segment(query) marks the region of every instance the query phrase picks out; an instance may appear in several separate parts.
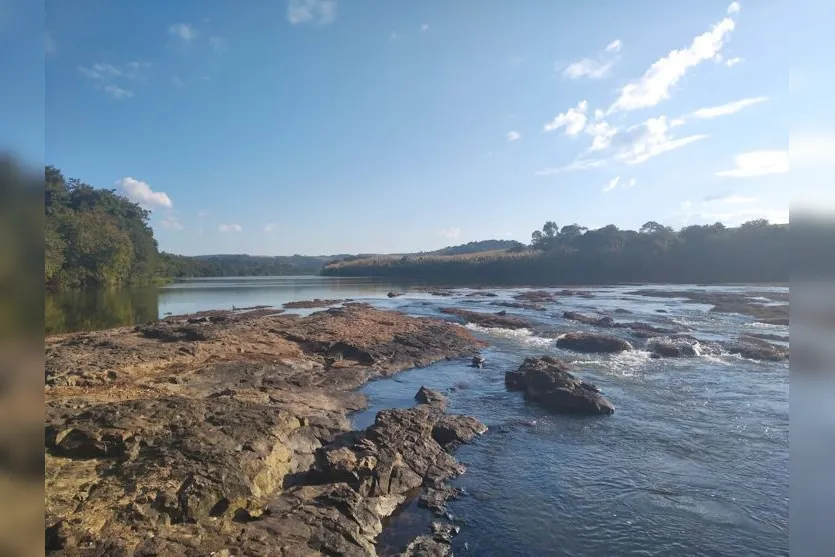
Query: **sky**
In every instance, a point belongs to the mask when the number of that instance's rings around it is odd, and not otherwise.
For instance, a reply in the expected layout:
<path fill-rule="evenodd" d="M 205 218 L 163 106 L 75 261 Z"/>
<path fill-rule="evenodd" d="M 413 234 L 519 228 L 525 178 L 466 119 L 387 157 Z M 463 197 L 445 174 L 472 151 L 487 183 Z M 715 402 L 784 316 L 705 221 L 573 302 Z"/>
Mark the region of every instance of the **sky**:
<path fill-rule="evenodd" d="M 183 254 L 240 253 L 271 255 L 418 251 L 489 238 L 525 241 L 546 221 L 636 229 L 651 219 L 674 227 L 717 222 L 734 225 L 756 218 L 787 223 L 792 192 L 815 202 L 835 200 L 831 179 L 821 180 L 821 162 L 832 149 L 832 108 L 824 118 L 821 107 L 832 103 L 814 92 L 833 79 L 819 75 L 828 53 L 822 3 L 803 16 L 798 6 L 777 0 L 674 2 L 617 0 L 546 2 L 537 0 L 388 2 L 333 0 L 127 2 L 47 0 L 46 13 L 42 160 L 91 185 L 114 189 L 152 210 L 151 223 L 162 250 Z M 801 170 L 808 169 L 802 188 L 789 171 L 790 139 Z M 792 33 L 820 37 L 817 47 L 790 41 Z M 10 115 L 11 127 L 26 114 Z M 16 138 L 26 153 L 27 136 Z"/>

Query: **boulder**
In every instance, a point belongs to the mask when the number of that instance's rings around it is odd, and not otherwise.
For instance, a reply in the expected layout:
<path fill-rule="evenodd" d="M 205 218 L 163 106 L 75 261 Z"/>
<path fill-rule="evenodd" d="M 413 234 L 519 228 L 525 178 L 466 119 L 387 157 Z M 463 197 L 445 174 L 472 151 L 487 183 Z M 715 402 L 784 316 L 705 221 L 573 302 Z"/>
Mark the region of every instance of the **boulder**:
<path fill-rule="evenodd" d="M 781 361 L 789 359 L 789 349 L 786 347 L 775 345 L 765 341 L 755 342 L 748 338 L 748 342 L 734 343 L 725 344 L 725 347 L 729 353 L 739 355 L 745 358 L 764 361 Z"/>
<path fill-rule="evenodd" d="M 393 298 L 403 296 L 403 293 L 399 292 L 390 292 L 386 295 L 390 298 Z"/>
<path fill-rule="evenodd" d="M 420 404 L 434 405 L 444 409 L 447 406 L 449 402 L 448 398 L 439 392 L 429 389 L 422 385 L 415 396 L 415 400 Z"/>
<path fill-rule="evenodd" d="M 467 322 L 490 328 L 520 329 L 527 328 L 531 328 L 532 324 L 523 319 L 508 315 L 502 315 L 495 313 L 485 313 L 465 310 L 458 308 L 440 308 L 441 313 L 457 316 Z"/>
<path fill-rule="evenodd" d="M 691 343 L 684 339 L 674 339 L 672 340 L 660 340 L 651 344 L 650 347 L 653 355 L 657 355 L 657 357 L 694 357 L 700 355 L 695 343 Z"/>
<path fill-rule="evenodd" d="M 563 312 L 563 318 L 591 325 L 603 327 L 612 327 L 616 325 L 613 318 L 609 316 L 595 317 L 582 314 L 570 311 Z"/>
<path fill-rule="evenodd" d="M 568 333 L 558 339 L 556 343 L 556 347 L 585 353 L 611 353 L 632 350 L 632 346 L 629 342 L 614 336 L 578 332 L 576 333 Z"/>
<path fill-rule="evenodd" d="M 612 414 L 615 408 L 612 403 L 602 396 L 598 388 L 577 378 L 569 372 L 569 365 L 561 360 L 548 356 L 536 358 L 527 358 L 517 370 L 507 372 L 505 378 L 506 386 L 511 390 L 523 390 L 526 399 L 536 402 L 550 411 L 557 413 L 588 414 Z"/>

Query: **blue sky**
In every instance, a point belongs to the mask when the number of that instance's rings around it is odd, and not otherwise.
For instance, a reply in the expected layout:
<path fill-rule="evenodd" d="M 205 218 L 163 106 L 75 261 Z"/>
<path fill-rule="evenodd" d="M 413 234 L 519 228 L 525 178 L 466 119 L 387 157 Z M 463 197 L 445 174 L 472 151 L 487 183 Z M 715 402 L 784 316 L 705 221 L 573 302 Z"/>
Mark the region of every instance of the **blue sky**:
<path fill-rule="evenodd" d="M 525 240 L 544 222 L 636 228 L 650 219 L 674 226 L 720 221 L 733 225 L 758 216 L 785 223 L 792 194 L 788 174 L 790 53 L 785 41 L 788 4 L 774 0 L 675 2 L 602 0 L 595 2 L 498 1 L 350 2 L 345 0 L 122 2 L 87 0 L 83 2 L 46 2 L 45 161 L 95 186 L 115 188 L 153 210 L 152 224 L 162 249 L 185 254 L 242 252 L 268 254 L 412 251 L 489 238 Z M 809 73 L 792 73 L 792 87 L 802 87 Z"/>

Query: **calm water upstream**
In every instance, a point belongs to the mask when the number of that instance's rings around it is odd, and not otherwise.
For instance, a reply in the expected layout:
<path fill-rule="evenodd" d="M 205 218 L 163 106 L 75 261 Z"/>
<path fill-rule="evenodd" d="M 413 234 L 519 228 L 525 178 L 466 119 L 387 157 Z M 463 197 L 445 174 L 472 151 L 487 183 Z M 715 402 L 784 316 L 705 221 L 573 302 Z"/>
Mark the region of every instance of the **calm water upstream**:
<path fill-rule="evenodd" d="M 422 384 L 447 393 L 453 411 L 478 416 L 491 430 L 456 453 L 469 470 L 454 482 L 467 493 L 448 507 L 462 527 L 453 544 L 456 555 L 499 556 L 763 556 L 788 555 L 789 370 L 787 362 L 758 362 L 731 355 L 655 360 L 641 349 L 617 355 L 580 355 L 557 349 L 552 339 L 541 338 L 530 332 L 469 327 L 476 335 L 490 342 L 485 369 L 476 370 L 459 361 L 444 362 L 370 383 L 364 388 L 371 406 L 353 417 L 357 427 L 366 427 L 381 408 L 412 406 L 414 394 Z M 496 298 L 467 297 L 465 289 L 446 299 L 412 291 L 402 298 L 388 299 L 384 294 L 393 289 L 409 291 L 404 286 L 355 279 L 293 278 L 209 279 L 172 285 L 145 294 L 150 313 L 136 312 L 139 302 L 118 314 L 135 320 L 205 309 L 240 307 L 315 298 L 352 298 L 414 315 L 442 317 L 438 308 L 454 305 L 476 310 L 499 311 L 491 302 L 511 298 L 518 290 L 496 289 Z M 744 316 L 706 313 L 709 307 L 678 300 L 627 295 L 637 287 L 593 288 L 594 298 L 562 296 L 543 313 L 507 308 L 508 313 L 557 330 L 594 330 L 560 317 L 565 310 L 613 312 L 614 317 L 663 325 L 671 322 L 688 327 L 694 336 L 707 340 L 730 339 L 748 331 L 788 335 L 788 327 L 761 325 Z M 526 356 L 552 354 L 574 363 L 578 375 L 597 384 L 618 409 L 613 416 L 582 418 L 551 415 L 504 388 L 504 372 L 517 367 Z M 410 537 L 424 532 L 433 517 L 412 503 L 392 519 L 379 541 L 380 555 L 394 555 Z M 745 287 L 710 287 L 722 291 L 745 291 Z M 758 291 L 787 292 L 787 288 L 754 288 Z"/>

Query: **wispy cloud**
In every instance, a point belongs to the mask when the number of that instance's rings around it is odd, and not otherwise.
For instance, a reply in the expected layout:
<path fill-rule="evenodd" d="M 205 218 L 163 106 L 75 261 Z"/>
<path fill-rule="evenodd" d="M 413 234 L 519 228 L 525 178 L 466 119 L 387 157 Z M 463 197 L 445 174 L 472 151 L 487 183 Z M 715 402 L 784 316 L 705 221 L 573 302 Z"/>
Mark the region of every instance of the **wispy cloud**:
<path fill-rule="evenodd" d="M 782 174 L 790 171 L 789 156 L 787 151 L 771 150 L 764 150 L 740 154 L 734 157 L 735 168 L 717 172 L 716 176 L 724 177 L 741 178 L 756 177 L 775 174 Z"/>
<path fill-rule="evenodd" d="M 189 23 L 177 23 L 169 26 L 168 29 L 168 34 L 186 43 L 188 43 L 196 39 L 198 35 L 198 31 Z"/>
<path fill-rule="evenodd" d="M 705 197 L 702 201 L 703 204 L 723 205 L 728 205 L 749 204 L 757 201 L 757 198 L 743 196 L 736 194 L 728 194 L 724 195 L 714 195 Z"/>
<path fill-rule="evenodd" d="M 599 149 L 603 154 L 598 158 L 580 158 L 565 166 L 545 169 L 537 172 L 536 175 L 543 175 L 600 168 L 615 164 L 637 165 L 645 162 L 664 153 L 681 148 L 685 146 L 708 137 L 704 134 L 692 135 L 679 138 L 674 136 L 669 132 L 670 128 L 665 115 L 655 118 L 651 118 L 642 123 L 627 128 L 621 132 L 609 130 L 601 141 L 605 146 Z"/>
<path fill-rule="evenodd" d="M 213 51 L 217 53 L 225 53 L 228 49 L 228 41 L 225 37 L 214 36 L 209 38 L 209 44 Z"/>
<path fill-rule="evenodd" d="M 447 239 L 452 240 L 456 240 L 460 237 L 461 233 L 460 228 L 454 227 L 443 229 L 438 231 L 437 234 Z"/>
<path fill-rule="evenodd" d="M 609 75 L 618 58 L 615 54 L 621 50 L 622 46 L 622 42 L 618 39 L 608 44 L 602 53 L 595 58 L 584 58 L 565 67 L 563 71 L 564 76 L 571 79 L 578 79 L 582 77 L 587 77 L 591 79 L 601 79 Z"/>
<path fill-rule="evenodd" d="M 148 183 L 131 177 L 125 177 L 116 182 L 125 193 L 126 197 L 146 208 L 159 207 L 171 208 L 173 205 L 171 200 L 165 192 L 155 192 Z"/>
<path fill-rule="evenodd" d="M 551 121 L 544 125 L 544 131 L 549 132 L 555 131 L 561 128 L 565 128 L 565 134 L 569 136 L 577 136 L 584 128 L 587 121 L 586 111 L 588 107 L 587 101 L 583 100 L 576 107 L 568 109 L 566 112 L 560 114 Z"/>
<path fill-rule="evenodd" d="M 520 139 L 521 138 L 521 134 L 519 132 L 515 131 L 509 131 L 506 135 L 508 141 L 516 141 Z"/>
<path fill-rule="evenodd" d="M 602 190 L 604 193 L 612 190 L 616 188 L 620 180 L 620 176 L 617 176 L 611 180 L 604 186 Z"/>
<path fill-rule="evenodd" d="M 688 71 L 700 63 L 715 58 L 720 52 L 736 25 L 735 21 L 731 16 L 740 10 L 733 3 L 729 8 L 727 16 L 706 32 L 694 38 L 688 47 L 678 50 L 673 50 L 664 57 L 658 60 L 639 78 L 622 87 L 618 97 L 607 112 L 638 110 L 637 109 L 652 107 L 669 98 L 671 90 Z"/>
<path fill-rule="evenodd" d="M 764 96 L 747 98 L 712 107 L 704 108 L 694 111 L 691 115 L 692 118 L 701 119 L 711 119 L 722 116 L 734 114 L 748 107 L 768 101 L 769 97 Z"/>
<path fill-rule="evenodd" d="M 337 11 L 337 0 L 289 0 L 287 10 L 287 19 L 292 25 L 305 24 L 324 25 L 332 23 L 336 19 Z"/>
<path fill-rule="evenodd" d="M 125 99 L 134 97 L 134 91 L 122 84 L 134 81 L 142 81 L 151 65 L 149 62 L 139 61 L 133 61 L 122 65 L 116 65 L 108 63 L 95 63 L 90 66 L 78 66 L 79 72 L 91 81 L 94 87 L 117 99 Z"/>
<path fill-rule="evenodd" d="M 180 231 L 184 229 L 184 227 L 178 220 L 174 215 L 168 215 L 160 221 L 161 226 L 165 228 L 177 231 Z"/>
<path fill-rule="evenodd" d="M 421 31 L 425 32 L 429 30 L 430 29 L 430 25 L 426 23 L 425 23 L 421 25 Z"/>
<path fill-rule="evenodd" d="M 728 67 L 732 67 L 744 61 L 744 59 L 740 57 L 733 57 L 726 60 L 725 61 L 725 65 Z"/>
<path fill-rule="evenodd" d="M 244 229 L 238 224 L 221 224 L 218 228 L 219 232 L 228 233 L 240 232 Z"/>
<path fill-rule="evenodd" d="M 732 2 L 729 6 L 727 10 L 727 14 L 730 15 L 735 14 L 740 12 L 740 4 L 737 2 Z"/>
<path fill-rule="evenodd" d="M 132 90 L 125 89 L 119 86 L 112 84 L 106 85 L 103 89 L 106 93 L 116 99 L 124 99 L 133 98 L 135 95 Z"/>
<path fill-rule="evenodd" d="M 263 231 L 266 233 L 272 232 L 275 228 L 276 227 L 276 223 L 268 223 L 263 227 Z"/>
<path fill-rule="evenodd" d="M 209 211 L 201 210 L 199 212 L 198 210 L 197 216 L 201 218 L 204 218 L 210 215 Z"/>

